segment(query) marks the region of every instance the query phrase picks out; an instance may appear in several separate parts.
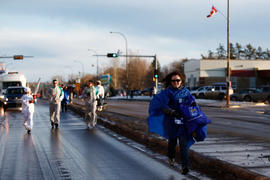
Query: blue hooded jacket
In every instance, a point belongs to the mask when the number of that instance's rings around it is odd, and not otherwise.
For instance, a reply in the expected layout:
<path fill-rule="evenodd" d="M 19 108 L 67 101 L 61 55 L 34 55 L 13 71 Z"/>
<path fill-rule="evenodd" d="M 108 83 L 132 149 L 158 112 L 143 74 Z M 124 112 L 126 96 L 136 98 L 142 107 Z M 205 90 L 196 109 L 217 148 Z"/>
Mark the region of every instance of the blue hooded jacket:
<path fill-rule="evenodd" d="M 196 132 L 196 137 L 194 137 L 196 141 L 203 141 L 207 135 L 206 125 L 211 122 L 204 114 L 196 103 L 194 104 L 195 100 L 193 96 L 192 96 L 187 88 L 183 87 L 181 89 L 169 87 L 158 94 L 154 96 L 150 103 L 149 108 L 149 113 L 148 124 L 149 132 L 155 133 L 160 135 L 166 138 L 175 138 L 184 135 L 188 136 L 189 142 L 189 146 L 195 142 L 191 134 L 192 132 Z M 176 118 L 163 113 L 162 109 L 170 109 L 178 111 L 182 114 L 182 118 L 177 121 L 181 123 L 176 123 Z"/>

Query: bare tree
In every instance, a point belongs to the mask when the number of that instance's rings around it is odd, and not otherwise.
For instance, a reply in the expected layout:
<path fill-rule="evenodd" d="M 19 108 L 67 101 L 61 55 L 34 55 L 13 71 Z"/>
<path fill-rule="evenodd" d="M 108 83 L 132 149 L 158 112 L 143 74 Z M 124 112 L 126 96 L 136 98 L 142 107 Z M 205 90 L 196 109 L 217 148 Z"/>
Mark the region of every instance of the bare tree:
<path fill-rule="evenodd" d="M 122 68 L 118 67 L 110 67 L 106 69 L 105 69 L 104 73 L 106 74 L 110 74 L 112 76 L 111 83 L 111 88 L 116 89 L 123 89 L 125 84 L 126 75 L 126 71 Z"/>
<path fill-rule="evenodd" d="M 94 75 L 90 74 L 86 74 L 85 76 L 81 78 L 80 84 L 82 84 L 79 86 L 84 87 L 87 83 L 87 81 L 92 80 L 94 80 Z"/>
<path fill-rule="evenodd" d="M 59 84 L 61 84 L 65 81 L 64 80 L 63 76 L 59 75 L 54 75 L 53 77 L 52 75 L 52 80 L 56 79 L 57 80 Z"/>
<path fill-rule="evenodd" d="M 147 79 L 145 77 L 147 74 L 149 70 L 149 66 L 147 63 L 147 61 L 137 57 L 135 58 L 130 58 L 129 61 L 129 86 L 130 90 L 132 90 L 143 89 L 145 84 L 146 84 Z"/>

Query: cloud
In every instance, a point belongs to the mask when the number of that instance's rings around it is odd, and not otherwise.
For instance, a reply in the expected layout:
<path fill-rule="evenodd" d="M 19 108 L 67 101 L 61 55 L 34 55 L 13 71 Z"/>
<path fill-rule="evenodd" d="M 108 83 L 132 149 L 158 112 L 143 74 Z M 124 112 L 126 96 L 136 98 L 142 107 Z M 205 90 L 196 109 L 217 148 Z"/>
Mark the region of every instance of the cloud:
<path fill-rule="evenodd" d="M 117 0 L 106 1 L 102 0 L 93 0 L 89 1 L 81 0 L 49 0 L 45 1 L 37 0 L 14 0 L 1 2 L 0 13 L 0 42 L 0 55 L 26 54 L 35 56 L 32 60 L 28 59 L 22 62 L 14 62 L 13 67 L 27 74 L 28 79 L 38 76 L 46 76 L 63 71 L 64 76 L 72 70 L 64 66 L 71 66 L 74 72 L 83 71 L 79 63 L 74 63 L 74 60 L 79 60 L 84 64 L 86 72 L 95 73 L 96 67 L 91 66 L 96 64 L 96 57 L 86 49 L 94 49 L 100 54 L 104 55 L 108 52 L 115 52 L 119 49 L 125 53 L 125 41 L 120 35 L 108 33 L 113 30 L 124 33 L 127 38 L 129 50 L 148 55 L 157 54 L 162 65 L 177 59 L 186 58 L 200 58 L 200 54 L 205 54 L 209 50 L 214 50 L 221 43 L 226 46 L 226 18 L 219 12 L 209 19 L 205 18 L 213 5 L 226 16 L 226 0 L 211 0 L 207 1 L 193 0 L 189 1 L 177 0 L 166 1 L 162 0 L 139 0 L 135 1 Z M 245 44 L 249 43 L 266 48 L 270 47 L 269 38 L 270 24 L 266 19 L 270 14 L 268 10 L 270 0 L 238 0 L 231 2 L 231 41 Z M 100 57 L 100 67 L 108 64 L 109 60 L 105 57 Z"/>

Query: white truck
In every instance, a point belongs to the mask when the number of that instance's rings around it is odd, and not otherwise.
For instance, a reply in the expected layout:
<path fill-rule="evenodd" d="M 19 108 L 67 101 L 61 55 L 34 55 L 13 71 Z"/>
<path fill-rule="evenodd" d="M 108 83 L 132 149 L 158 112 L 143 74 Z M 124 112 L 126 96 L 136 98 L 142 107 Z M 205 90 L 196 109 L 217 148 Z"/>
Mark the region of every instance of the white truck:
<path fill-rule="evenodd" d="M 26 77 L 22 74 L 21 74 L 18 72 L 7 72 L 9 73 L 4 73 L 0 75 L 0 98 L 4 98 L 3 97 L 5 93 L 7 88 L 11 86 L 19 86 L 26 87 Z"/>

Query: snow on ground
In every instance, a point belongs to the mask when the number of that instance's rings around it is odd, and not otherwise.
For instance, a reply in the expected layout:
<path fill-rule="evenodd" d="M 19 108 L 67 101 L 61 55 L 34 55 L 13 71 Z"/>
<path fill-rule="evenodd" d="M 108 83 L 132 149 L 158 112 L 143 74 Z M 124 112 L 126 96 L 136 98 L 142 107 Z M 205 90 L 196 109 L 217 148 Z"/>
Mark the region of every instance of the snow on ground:
<path fill-rule="evenodd" d="M 200 105 L 207 105 L 223 107 L 226 106 L 226 100 L 220 101 L 220 100 L 202 99 L 196 99 L 196 102 Z M 255 106 L 267 106 L 267 104 L 263 103 L 264 102 L 258 103 L 250 102 L 230 101 L 230 106 L 233 107 L 238 107 Z M 149 101 L 154 97 L 146 96 L 133 96 L 133 98 L 132 99 L 129 95 L 128 98 L 128 99 L 138 100 L 142 100 Z M 127 97 L 128 96 L 112 96 L 114 97 L 110 97 L 107 99 L 118 100 L 123 100 L 127 99 Z"/>

